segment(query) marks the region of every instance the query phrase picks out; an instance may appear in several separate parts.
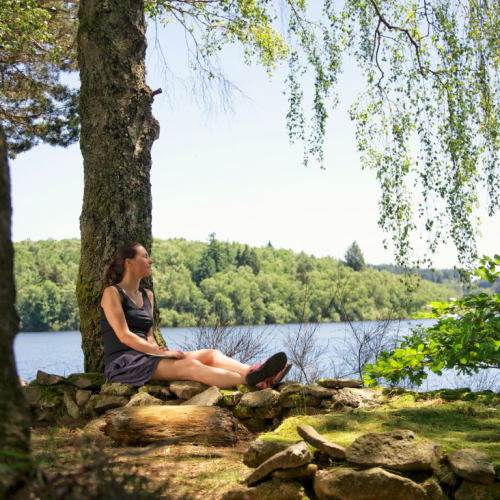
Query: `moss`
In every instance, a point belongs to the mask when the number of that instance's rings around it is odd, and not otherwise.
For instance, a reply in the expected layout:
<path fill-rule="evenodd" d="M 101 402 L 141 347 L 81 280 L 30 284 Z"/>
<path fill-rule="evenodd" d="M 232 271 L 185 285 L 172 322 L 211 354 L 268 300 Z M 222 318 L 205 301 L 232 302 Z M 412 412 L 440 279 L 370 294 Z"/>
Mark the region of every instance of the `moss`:
<path fill-rule="evenodd" d="M 238 418 L 272 418 L 280 412 L 275 408 L 262 408 L 252 407 L 242 404 L 238 404 L 234 409 L 233 414 Z"/>
<path fill-rule="evenodd" d="M 77 373 L 69 375 L 67 378 L 68 383 L 73 384 L 79 377 L 84 378 L 90 380 L 92 384 L 92 388 L 98 389 L 107 382 L 106 377 L 104 373 L 88 372 L 90 373 Z"/>
<path fill-rule="evenodd" d="M 243 394 L 251 392 L 255 392 L 259 390 L 253 386 L 238 384 L 236 387 L 238 391 L 242 392 Z"/>
<path fill-rule="evenodd" d="M 57 406 L 63 404 L 63 399 L 61 394 L 55 387 L 57 386 L 39 386 L 39 390 L 42 402 L 42 406 L 52 406 L 50 405 Z"/>
<path fill-rule="evenodd" d="M 235 399 L 234 393 L 238 390 L 236 388 L 234 389 L 220 389 L 221 395 L 222 393 L 222 398 L 218 405 L 222 407 L 231 406 L 233 406 L 238 403 Z"/>

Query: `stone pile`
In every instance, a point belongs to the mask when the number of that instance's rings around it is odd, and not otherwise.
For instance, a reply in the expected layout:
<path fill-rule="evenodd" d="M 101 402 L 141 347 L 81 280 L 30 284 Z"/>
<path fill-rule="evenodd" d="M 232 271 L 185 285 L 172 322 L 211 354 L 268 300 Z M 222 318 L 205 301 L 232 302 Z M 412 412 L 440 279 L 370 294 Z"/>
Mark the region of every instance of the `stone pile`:
<path fill-rule="evenodd" d="M 355 380 L 331 379 L 318 380 L 318 385 L 303 385 L 292 382 L 285 382 L 279 385 L 277 390 L 270 389 L 260 390 L 245 385 L 241 385 L 230 389 L 220 389 L 192 381 L 156 381 L 139 388 L 127 384 L 106 382 L 104 374 L 98 373 L 71 374 L 67 378 L 38 371 L 36 379 L 23 387 L 24 391 L 32 409 L 32 420 L 37 421 L 46 421 L 52 423 L 63 417 L 75 419 L 97 419 L 108 410 L 126 406 L 171 405 L 220 406 L 228 409 L 249 430 L 264 430 L 277 425 L 282 419 L 292 415 L 305 415 L 326 414 L 332 411 L 351 411 L 367 406 L 377 405 L 382 396 L 382 391 L 360 387 L 361 382 Z"/>
<path fill-rule="evenodd" d="M 484 453 L 471 449 L 456 450 L 441 457 L 440 447 L 434 443 L 417 443 L 411 430 L 396 430 L 391 432 L 366 434 L 359 437 L 348 447 L 344 448 L 325 439 L 313 428 L 307 425 L 299 425 L 296 430 L 303 440 L 291 445 L 276 442 L 259 440 L 254 441 L 244 455 L 244 464 L 255 469 L 243 482 L 244 484 L 224 494 L 223 500 L 274 500 L 279 498 L 301 500 L 313 494 L 320 500 L 491 500 L 500 499 L 500 483 L 491 462 Z M 329 464 L 325 466 L 321 454 L 329 457 Z M 310 446 L 317 451 L 311 453 Z"/>

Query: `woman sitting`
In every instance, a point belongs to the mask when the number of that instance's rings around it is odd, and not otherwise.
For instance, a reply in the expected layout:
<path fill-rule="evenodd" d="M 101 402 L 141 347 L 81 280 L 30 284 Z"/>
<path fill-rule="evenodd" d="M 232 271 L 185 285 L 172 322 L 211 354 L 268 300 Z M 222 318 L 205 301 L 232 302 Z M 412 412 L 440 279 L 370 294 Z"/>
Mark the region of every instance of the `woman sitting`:
<path fill-rule="evenodd" d="M 100 311 L 100 323 L 104 349 L 105 374 L 108 382 L 123 382 L 137 387 L 142 386 L 152 380 L 192 380 L 221 388 L 233 387 L 239 384 L 246 384 L 263 389 L 276 386 L 290 370 L 291 366 L 287 361 L 286 353 L 281 352 L 273 355 L 263 363 L 253 366 L 246 365 L 224 355 L 218 350 L 211 349 L 183 352 L 158 345 L 153 336 L 153 311 L 154 297 L 151 291 L 140 287 L 141 279 L 150 276 L 152 261 L 144 247 L 139 242 L 120 246 L 116 249 L 112 262 L 106 267 L 105 278 L 108 285 L 102 295 Z M 170 356 L 170 359 L 157 356 Z"/>

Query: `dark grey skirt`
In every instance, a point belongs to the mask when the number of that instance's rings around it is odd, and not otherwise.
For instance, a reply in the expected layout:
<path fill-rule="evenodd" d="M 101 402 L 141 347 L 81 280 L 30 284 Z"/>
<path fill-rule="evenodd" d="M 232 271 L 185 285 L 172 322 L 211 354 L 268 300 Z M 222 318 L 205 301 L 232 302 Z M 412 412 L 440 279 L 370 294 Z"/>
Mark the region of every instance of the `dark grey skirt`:
<path fill-rule="evenodd" d="M 110 361 L 105 368 L 105 376 L 109 382 L 117 382 L 126 383 L 137 387 L 141 387 L 149 382 L 157 366 L 162 358 L 149 355 L 132 349 L 123 354 L 114 360 Z"/>

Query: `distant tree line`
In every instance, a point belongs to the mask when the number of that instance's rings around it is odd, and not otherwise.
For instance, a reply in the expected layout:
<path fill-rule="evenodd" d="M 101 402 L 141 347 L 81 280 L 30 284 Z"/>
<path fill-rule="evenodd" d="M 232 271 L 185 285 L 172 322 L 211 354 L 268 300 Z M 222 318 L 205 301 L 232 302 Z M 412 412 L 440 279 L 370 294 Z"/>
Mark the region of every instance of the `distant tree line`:
<path fill-rule="evenodd" d="M 312 255 L 274 248 L 271 243 L 262 248 L 216 240 L 215 234 L 211 234 L 207 242 L 192 242 L 182 239 L 154 240 L 152 253 L 155 296 L 161 314 L 162 326 L 194 326 L 201 323 L 232 322 L 239 324 L 279 324 L 303 321 L 344 321 L 347 312 L 351 320 L 375 320 L 401 305 L 407 295 L 405 287 L 397 275 L 386 269 L 379 270 L 372 266 L 365 266 L 361 251 L 352 254 L 364 263 L 358 271 L 341 261 L 330 257 L 317 258 Z M 80 255 L 80 239 L 53 240 L 27 241 L 15 243 L 15 274 L 17 293 L 16 305 L 21 321 L 21 331 L 61 331 L 78 329 L 79 315 L 75 293 Z M 407 316 L 433 301 L 446 300 L 458 294 L 458 288 L 423 280 L 413 297 L 411 309 L 406 311 Z"/>

